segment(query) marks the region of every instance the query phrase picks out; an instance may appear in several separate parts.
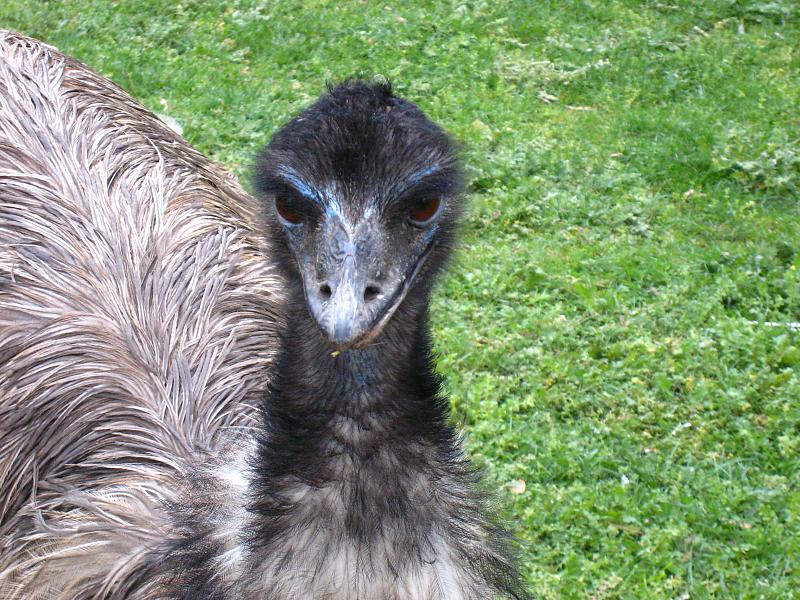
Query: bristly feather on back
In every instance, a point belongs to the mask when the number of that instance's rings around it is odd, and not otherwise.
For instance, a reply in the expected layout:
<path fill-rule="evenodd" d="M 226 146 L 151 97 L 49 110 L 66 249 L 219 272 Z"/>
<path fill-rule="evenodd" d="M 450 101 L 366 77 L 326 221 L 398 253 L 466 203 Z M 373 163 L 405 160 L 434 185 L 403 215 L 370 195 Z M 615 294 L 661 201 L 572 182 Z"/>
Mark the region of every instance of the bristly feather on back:
<path fill-rule="evenodd" d="M 154 583 L 142 579 L 149 551 L 166 537 L 164 504 L 191 457 L 217 450 L 219 431 L 253 427 L 276 345 L 276 312 L 281 286 L 264 253 L 264 237 L 255 228 L 254 203 L 232 178 L 199 154 L 117 87 L 74 60 L 35 40 L 0 30 L 0 599 L 143 598 Z"/>

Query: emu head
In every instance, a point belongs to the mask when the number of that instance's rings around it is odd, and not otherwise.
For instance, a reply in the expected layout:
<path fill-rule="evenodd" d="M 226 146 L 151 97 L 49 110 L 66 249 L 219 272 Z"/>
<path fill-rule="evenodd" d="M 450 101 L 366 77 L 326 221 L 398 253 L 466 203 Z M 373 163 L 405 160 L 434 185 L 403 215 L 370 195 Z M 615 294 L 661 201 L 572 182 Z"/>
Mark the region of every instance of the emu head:
<path fill-rule="evenodd" d="M 333 89 L 278 131 L 259 157 L 256 184 L 267 203 L 267 222 L 279 244 L 280 263 L 290 280 L 301 282 L 307 309 L 325 337 L 338 348 L 367 346 L 402 306 L 424 306 L 433 277 L 448 256 L 461 207 L 461 175 L 452 140 L 414 105 L 393 95 L 389 83 L 346 82 Z"/>

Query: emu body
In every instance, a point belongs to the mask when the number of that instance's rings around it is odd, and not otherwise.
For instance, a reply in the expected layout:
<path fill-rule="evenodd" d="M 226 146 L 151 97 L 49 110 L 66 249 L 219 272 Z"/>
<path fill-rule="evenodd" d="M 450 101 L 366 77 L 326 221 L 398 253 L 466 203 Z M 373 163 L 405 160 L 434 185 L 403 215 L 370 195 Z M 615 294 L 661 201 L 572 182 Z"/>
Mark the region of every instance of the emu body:
<path fill-rule="evenodd" d="M 231 177 L 203 157 L 121 90 L 76 61 L 33 39 L 0 31 L 0 598 L 69 598 L 136 597 L 131 590 L 147 588 L 151 581 L 138 582 L 149 549 L 160 544 L 168 534 L 162 504 L 191 459 L 219 448 L 221 433 L 254 426 L 277 344 L 276 314 L 282 287 L 264 250 L 263 236 L 255 226 L 255 203 Z"/>
<path fill-rule="evenodd" d="M 394 96 L 388 86 L 353 82 L 332 90 L 275 135 L 258 160 L 259 203 L 116 87 L 52 49 L 20 36 L 0 33 L 0 501 L 1 507 L 0 598 L 371 599 L 447 599 L 526 598 L 508 549 L 508 536 L 489 516 L 457 434 L 448 423 L 447 402 L 432 364 L 426 312 L 432 284 L 450 252 L 462 203 L 458 162 L 448 137 L 411 104 Z"/>

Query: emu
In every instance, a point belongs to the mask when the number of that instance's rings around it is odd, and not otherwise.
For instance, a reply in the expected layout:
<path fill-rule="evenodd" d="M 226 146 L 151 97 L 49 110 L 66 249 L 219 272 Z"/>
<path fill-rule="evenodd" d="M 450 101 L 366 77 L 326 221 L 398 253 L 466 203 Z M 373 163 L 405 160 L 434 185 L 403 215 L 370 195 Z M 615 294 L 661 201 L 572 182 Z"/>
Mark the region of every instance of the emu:
<path fill-rule="evenodd" d="M 275 134 L 257 162 L 258 202 L 117 87 L 50 47 L 16 34 L 0 33 L 0 549 L 0 598 L 429 599 L 527 598 L 511 556 L 508 534 L 490 517 L 475 474 L 448 419 L 447 402 L 432 364 L 427 308 L 432 285 L 451 252 L 463 203 L 459 163 L 449 137 L 414 105 L 395 96 L 388 84 L 351 81 L 334 88 Z"/>

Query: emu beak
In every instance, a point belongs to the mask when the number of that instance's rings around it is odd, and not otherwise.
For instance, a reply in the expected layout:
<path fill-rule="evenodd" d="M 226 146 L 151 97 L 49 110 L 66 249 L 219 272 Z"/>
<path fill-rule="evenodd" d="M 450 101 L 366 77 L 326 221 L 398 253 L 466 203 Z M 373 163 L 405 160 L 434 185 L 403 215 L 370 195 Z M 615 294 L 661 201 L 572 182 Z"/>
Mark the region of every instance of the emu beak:
<path fill-rule="evenodd" d="M 377 337 L 403 302 L 421 266 L 429 254 L 430 247 L 411 263 L 387 267 L 384 246 L 377 237 L 370 240 L 371 228 L 368 223 L 361 223 L 358 235 L 338 220 L 325 227 L 315 266 L 320 270 L 321 278 L 308 273 L 302 273 L 308 310 L 324 335 L 339 349 L 364 347 Z M 385 274 L 379 281 L 369 275 L 379 271 Z"/>
<path fill-rule="evenodd" d="M 338 345 L 347 345 L 360 335 L 369 316 L 364 300 L 359 298 L 358 289 L 363 287 L 360 283 L 355 263 L 355 258 L 351 255 L 347 255 L 342 265 L 337 282 L 332 288 L 332 292 L 325 311 L 328 317 L 325 321 L 325 332 L 331 341 Z M 363 289 L 360 295 L 364 295 Z"/>
<path fill-rule="evenodd" d="M 336 267 L 328 272 L 327 282 L 314 286 L 308 284 L 309 278 L 304 278 L 306 297 L 309 311 L 324 335 L 339 348 L 350 347 L 372 328 L 374 311 L 367 300 L 366 286 L 362 275 L 357 267 L 355 257 L 349 253 Z M 377 297 L 371 301 L 378 301 Z"/>

